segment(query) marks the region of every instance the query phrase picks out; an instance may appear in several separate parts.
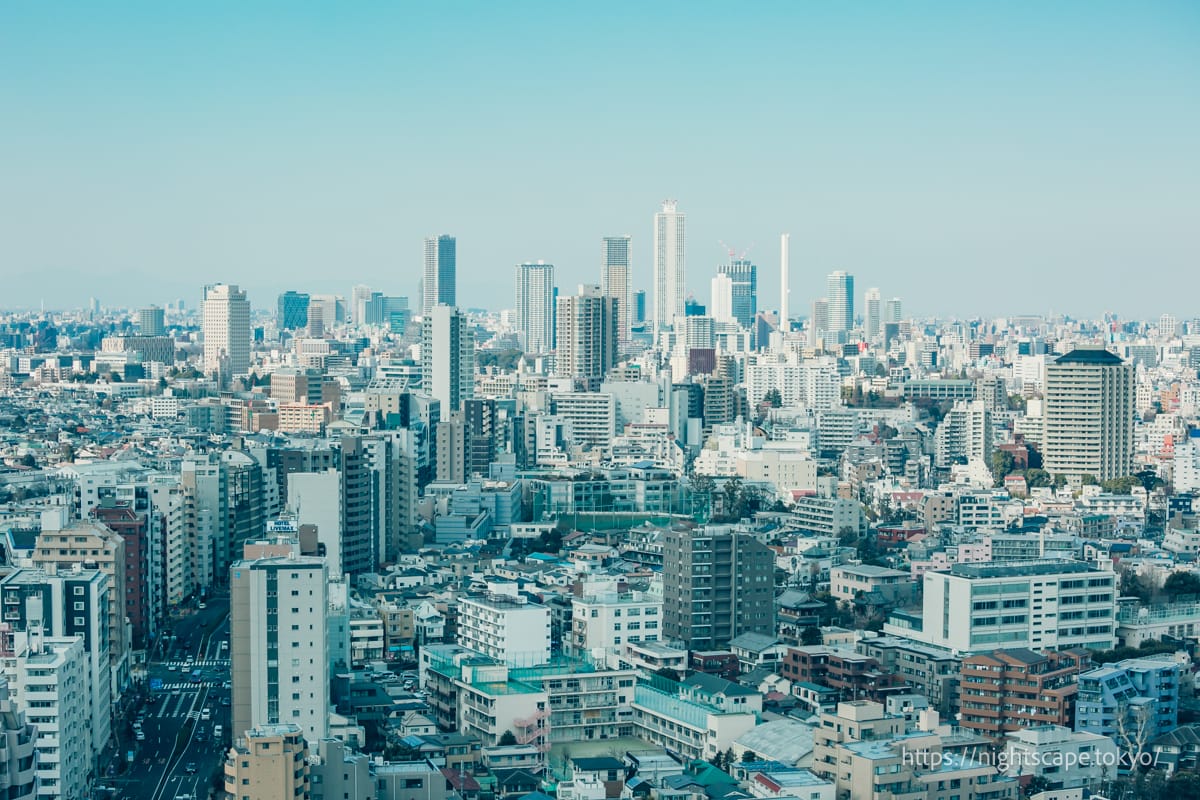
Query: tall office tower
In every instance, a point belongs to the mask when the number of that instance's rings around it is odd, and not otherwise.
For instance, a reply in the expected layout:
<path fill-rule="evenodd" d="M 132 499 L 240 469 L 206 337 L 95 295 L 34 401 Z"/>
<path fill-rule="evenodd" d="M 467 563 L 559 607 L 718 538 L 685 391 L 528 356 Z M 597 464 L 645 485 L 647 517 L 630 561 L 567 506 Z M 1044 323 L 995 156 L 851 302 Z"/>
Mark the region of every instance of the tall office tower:
<path fill-rule="evenodd" d="M 223 377 L 244 374 L 249 371 L 251 334 L 250 323 L 250 306 L 246 294 L 235 285 L 217 284 L 204 287 L 201 316 L 204 341 L 203 350 L 203 367 L 206 374 L 220 373 Z"/>
<path fill-rule="evenodd" d="M 37 729 L 28 721 L 24 712 L 10 696 L 8 680 L 0 675 L 0 795 L 9 800 L 32 800 L 36 797 L 37 777 L 33 769 L 37 748 Z"/>
<path fill-rule="evenodd" d="M 257 726 L 291 723 L 300 726 L 312 749 L 328 735 L 329 683 L 329 648 L 326 625 L 329 577 L 324 558 L 293 556 L 236 561 L 230 569 L 230 637 L 232 692 L 232 735 L 235 740 Z"/>
<path fill-rule="evenodd" d="M 753 325 L 757 312 L 757 285 L 756 266 L 748 260 L 743 259 L 732 259 L 729 264 L 720 266 L 718 270 L 720 274 L 729 276 L 732 284 L 732 316 L 742 328 L 750 329 Z"/>
<path fill-rule="evenodd" d="M 366 321 L 366 305 L 373 295 L 370 286 L 359 284 L 352 288 L 350 305 L 351 317 L 351 322 L 356 325 L 363 325 Z"/>
<path fill-rule="evenodd" d="M 734 300 L 733 296 L 734 290 L 733 280 L 728 274 L 720 273 L 711 280 L 711 297 L 708 315 L 713 320 L 719 323 L 732 323 L 736 322 L 733 309 Z"/>
<path fill-rule="evenodd" d="M 345 574 L 353 576 L 374 572 L 378 564 L 379 543 L 374 526 L 374 512 L 381 499 L 372 492 L 372 475 L 368 456 L 360 436 L 343 436 L 340 441 L 341 509 L 340 520 L 341 542 L 341 563 Z"/>
<path fill-rule="evenodd" d="M 304 328 L 308 325 L 308 318 L 310 299 L 309 294 L 292 291 L 288 291 L 278 296 L 277 305 L 276 325 L 281 330 L 288 330 Z"/>
<path fill-rule="evenodd" d="M 647 294 L 645 290 L 639 290 L 633 293 L 633 316 L 632 323 L 642 324 L 646 322 L 647 304 Z"/>
<path fill-rule="evenodd" d="M 866 291 L 864 296 L 865 316 L 865 335 L 868 341 L 873 341 L 882 333 L 882 303 L 880 290 L 876 288 L 871 288 Z"/>
<path fill-rule="evenodd" d="M 790 331 L 789 308 L 790 293 L 789 282 L 789 272 L 790 268 L 789 257 L 790 234 L 781 234 L 781 298 L 780 302 L 779 329 L 785 334 Z"/>
<path fill-rule="evenodd" d="M 158 337 L 165 336 L 165 317 L 163 308 L 156 306 L 138 309 L 138 321 L 139 335 L 144 337 L 153 336 Z"/>
<path fill-rule="evenodd" d="M 654 219 L 654 296 L 655 308 L 653 321 L 656 335 L 659 331 L 673 328 L 676 318 L 685 316 L 684 306 L 686 293 L 685 276 L 685 215 L 677 209 L 677 201 L 666 200 Z"/>
<path fill-rule="evenodd" d="M 629 342 L 631 326 L 631 293 L 630 236 L 604 237 L 604 264 L 602 274 L 601 290 L 603 294 L 617 299 L 618 339 L 620 347 L 625 348 Z"/>
<path fill-rule="evenodd" d="M 571 378 L 582 384 L 589 391 L 598 391 L 600 384 L 617 362 L 618 342 L 617 300 L 601 294 L 599 286 L 580 286 L 577 296 L 559 297 L 557 303 L 557 348 L 554 373 L 558 376 Z"/>
<path fill-rule="evenodd" d="M 813 302 L 813 306 L 810 327 L 810 345 L 815 346 L 821 343 L 824 339 L 825 334 L 829 331 L 830 319 L 829 301 L 824 297 Z"/>
<path fill-rule="evenodd" d="M 516 266 L 516 316 L 522 346 L 527 353 L 548 353 L 554 348 L 554 266 L 542 261 L 535 263 L 523 263 Z"/>
<path fill-rule="evenodd" d="M 475 364 L 474 335 L 467 317 L 448 305 L 434 305 L 425 317 L 422 326 L 422 390 L 439 401 L 443 414 L 459 410 L 463 399 L 473 396 Z"/>
<path fill-rule="evenodd" d="M 673 527 L 664 532 L 663 555 L 664 637 L 681 642 L 689 650 L 715 650 L 725 648 L 731 638 L 750 632 L 774 635 L 774 605 L 773 593 L 774 565 L 772 551 L 751 535 L 734 532 L 729 526 L 709 525 L 701 528 Z"/>
<path fill-rule="evenodd" d="M 278 725 L 261 726 L 234 734 L 232 751 L 224 762 L 225 786 L 235 788 L 228 793 L 242 800 L 274 800 L 278 798 L 308 798 L 311 790 L 309 752 L 305 742 L 304 730 L 298 725 L 283 723 Z M 339 761 L 337 771 L 342 772 L 342 765 Z"/>
<path fill-rule="evenodd" d="M 428 315 L 436 305 L 456 306 L 456 238 L 448 235 L 435 236 L 424 239 L 423 314 Z"/>
<path fill-rule="evenodd" d="M 473 398 L 463 401 L 463 415 L 465 423 L 464 450 L 465 470 L 468 477 L 488 478 L 491 464 L 495 459 L 496 451 L 496 401 L 492 399 Z"/>
<path fill-rule="evenodd" d="M 885 301 L 883 307 L 883 324 L 897 324 L 901 322 L 903 317 L 902 302 L 900 298 L 896 297 Z"/>
<path fill-rule="evenodd" d="M 835 271 L 827 276 L 827 292 L 829 315 L 829 330 L 833 332 L 840 332 L 850 330 L 854 324 L 854 283 L 853 276 L 843 271 Z"/>
<path fill-rule="evenodd" d="M 257 460 L 244 451 L 228 450 L 219 455 L 212 453 L 185 457 L 180 464 L 180 483 L 184 505 L 183 522 L 187 549 L 191 553 L 186 565 L 188 591 L 211 587 L 224 580 L 230 563 L 239 557 L 243 543 L 248 539 L 260 539 L 265 529 L 266 514 L 263 469 Z"/>
<path fill-rule="evenodd" d="M 1043 445 L 1044 468 L 1053 475 L 1076 479 L 1089 474 L 1102 481 L 1129 475 L 1133 472 L 1133 428 L 1135 408 L 1135 374 L 1133 366 L 1099 346 L 1080 346 L 1046 366 Z"/>

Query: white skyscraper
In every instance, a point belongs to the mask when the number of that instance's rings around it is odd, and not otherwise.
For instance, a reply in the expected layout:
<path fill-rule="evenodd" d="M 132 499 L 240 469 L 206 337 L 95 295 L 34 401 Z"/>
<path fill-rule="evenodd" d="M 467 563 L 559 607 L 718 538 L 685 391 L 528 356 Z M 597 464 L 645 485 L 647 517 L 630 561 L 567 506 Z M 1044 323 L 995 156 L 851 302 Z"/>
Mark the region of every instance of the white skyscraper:
<path fill-rule="evenodd" d="M 629 341 L 631 328 L 631 304 L 632 300 L 630 264 L 630 236 L 604 237 L 604 260 L 601 285 L 602 294 L 617 299 L 618 333 L 619 343 L 623 350 Z"/>
<path fill-rule="evenodd" d="M 228 376 L 243 374 L 249 371 L 251 338 L 250 319 L 250 307 L 246 294 L 235 285 L 218 284 L 205 287 L 201 306 L 202 328 L 204 339 L 203 359 L 204 373 L 209 374 L 226 371 Z"/>
<path fill-rule="evenodd" d="M 790 293 L 789 282 L 789 254 L 790 234 L 781 234 L 781 293 L 779 323 L 779 329 L 786 334 L 790 330 L 789 319 L 789 297 Z"/>
<path fill-rule="evenodd" d="M 733 279 L 729 274 L 721 273 L 714 277 L 711 282 L 711 306 L 708 313 L 717 323 L 733 323 L 737 321 L 733 312 Z"/>
<path fill-rule="evenodd" d="M 520 333 L 522 347 L 529 353 L 548 353 L 554 346 L 554 265 L 540 261 L 536 263 L 523 263 L 516 266 L 516 308 L 517 326 Z"/>
<path fill-rule="evenodd" d="M 232 733 L 235 740 L 252 727 L 286 723 L 299 724 L 313 749 L 329 734 L 329 649 L 326 625 L 329 577 L 324 558 L 296 556 L 244 560 L 234 563 L 230 570 L 230 635 L 232 691 Z"/>
<path fill-rule="evenodd" d="M 843 271 L 836 271 L 828 275 L 827 282 L 828 316 L 828 330 L 832 332 L 840 332 L 849 330 L 853 327 L 854 319 L 854 283 L 853 276 Z"/>
<path fill-rule="evenodd" d="M 866 291 L 864 296 L 865 314 L 865 334 L 868 341 L 874 340 L 882 332 L 882 304 L 881 293 L 878 288 L 871 288 Z"/>
<path fill-rule="evenodd" d="M 677 209 L 677 201 L 667 200 L 662 205 L 662 210 L 655 215 L 654 234 L 654 299 L 655 303 L 654 324 L 656 332 L 673 327 L 677 318 L 685 317 L 685 215 Z"/>

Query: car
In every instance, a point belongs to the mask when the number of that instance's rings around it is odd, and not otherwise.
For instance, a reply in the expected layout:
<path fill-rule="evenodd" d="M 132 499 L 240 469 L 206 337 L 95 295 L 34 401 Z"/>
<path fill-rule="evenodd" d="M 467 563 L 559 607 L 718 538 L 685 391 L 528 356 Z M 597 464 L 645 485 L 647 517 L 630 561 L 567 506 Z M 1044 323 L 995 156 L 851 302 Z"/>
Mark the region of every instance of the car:
<path fill-rule="evenodd" d="M 138 730 L 135 735 L 135 739 L 140 742 L 146 740 L 146 736 L 144 732 Z"/>
<path fill-rule="evenodd" d="M 188 775 L 196 774 L 197 770 L 197 766 L 195 762 L 188 762 L 185 767 L 185 771 Z"/>
<path fill-rule="evenodd" d="M 172 672 L 176 672 L 177 668 L 175 664 L 171 664 L 169 665 L 168 666 L 168 671 Z"/>
<path fill-rule="evenodd" d="M 202 602 L 198 605 L 199 610 L 205 610 L 207 607 L 206 603 Z"/>
<path fill-rule="evenodd" d="M 202 709 L 200 717 L 201 721 L 207 721 L 211 719 L 211 710 L 207 707 Z"/>
<path fill-rule="evenodd" d="M 226 697 L 222 697 L 220 701 L 220 705 L 224 707 L 229 707 L 231 704 L 230 698 Z"/>

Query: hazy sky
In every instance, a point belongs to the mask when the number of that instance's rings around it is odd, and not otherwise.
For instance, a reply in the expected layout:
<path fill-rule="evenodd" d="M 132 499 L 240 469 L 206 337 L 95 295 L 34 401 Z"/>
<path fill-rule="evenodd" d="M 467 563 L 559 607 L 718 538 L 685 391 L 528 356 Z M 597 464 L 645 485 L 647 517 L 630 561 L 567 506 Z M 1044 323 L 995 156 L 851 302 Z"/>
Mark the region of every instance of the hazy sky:
<path fill-rule="evenodd" d="M 185 299 L 193 307 L 205 282 L 239 282 L 263 308 L 284 288 L 348 294 L 353 283 L 415 297 L 424 235 L 447 232 L 458 236 L 460 305 L 512 307 L 514 263 L 542 258 L 555 264 L 563 291 L 599 279 L 602 235 L 633 235 L 635 286 L 650 289 L 652 218 L 663 198 L 674 197 L 688 216 L 687 285 L 704 303 L 725 241 L 759 264 L 760 308 L 778 304 L 778 234 L 791 232 L 793 314 L 806 313 L 832 269 L 854 273 L 859 294 L 870 285 L 904 298 L 906 312 L 962 315 L 1043 312 L 1196 315 L 1200 282 L 1200 2 L 971 3 L 660 2 L 550 3 L 3 3 L 0 7 L 0 306 L 79 306 L 92 294 L 109 306 Z"/>

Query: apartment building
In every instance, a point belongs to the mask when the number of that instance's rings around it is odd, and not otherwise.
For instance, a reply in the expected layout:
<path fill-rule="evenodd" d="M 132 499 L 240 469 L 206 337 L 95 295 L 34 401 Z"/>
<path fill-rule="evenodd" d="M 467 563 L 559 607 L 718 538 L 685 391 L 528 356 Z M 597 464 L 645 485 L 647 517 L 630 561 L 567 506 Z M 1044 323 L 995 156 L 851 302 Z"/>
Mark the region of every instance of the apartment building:
<path fill-rule="evenodd" d="M 760 723 L 762 696 L 755 690 L 709 675 L 697 673 L 680 683 L 665 681 L 637 684 L 632 707 L 637 736 L 647 742 L 673 750 L 687 759 L 702 759 L 710 761 L 733 746 L 734 741 Z"/>
<path fill-rule="evenodd" d="M 1087 650 L 1072 649 L 1039 653 L 1025 648 L 1015 648 L 967 657 L 962 662 L 960 684 L 961 727 L 998 741 L 1008 732 L 1047 725 L 1070 726 L 1073 717 L 1078 676 L 1091 665 L 1091 655 Z"/>
<path fill-rule="evenodd" d="M 885 714 L 884 706 L 878 702 L 858 700 L 839 703 L 835 712 L 820 714 L 819 725 L 814 729 L 813 762 L 812 770 L 819 776 L 836 783 L 840 778 L 838 748 L 842 743 L 887 739 L 904 733 L 904 717 Z"/>
<path fill-rule="evenodd" d="M 1115 620 L 1116 598 L 1115 575 L 1082 562 L 1046 560 L 1005 564 L 954 564 L 949 571 L 924 573 L 923 613 L 919 616 L 896 612 L 884 627 L 885 633 L 909 638 L 938 647 L 965 652 L 980 652 L 1000 647 L 1111 649 L 1115 643 Z"/>
<path fill-rule="evenodd" d="M 36 766 L 36 742 L 37 730 L 27 719 L 26 715 L 11 696 L 7 679 L 0 676 L 0 795 L 9 800 L 33 800 L 36 796 L 37 785 Z"/>
<path fill-rule="evenodd" d="M 890 602 L 905 602 L 912 595 L 913 583 L 909 572 L 871 565 L 846 565 L 833 567 L 830 571 L 830 594 L 839 601 L 851 602 L 861 595 L 875 594 Z"/>
<path fill-rule="evenodd" d="M 1044 468 L 1050 473 L 1077 480 L 1089 474 L 1101 481 L 1132 474 L 1135 380 L 1134 365 L 1099 347 L 1080 348 L 1058 358 L 1046 367 L 1043 446 Z"/>
<path fill-rule="evenodd" d="M 858 641 L 856 645 L 858 652 L 875 659 L 884 671 L 902 678 L 913 690 L 925 696 L 933 709 L 937 710 L 943 718 L 949 718 L 959 710 L 959 680 L 962 658 L 950 651 L 896 637 L 878 636 Z"/>
<path fill-rule="evenodd" d="M 1073 731 L 1066 726 L 1046 725 L 1009 732 L 1005 737 L 1004 751 L 1005 774 L 1014 778 L 1032 775 L 1042 779 L 1049 790 L 1089 788 L 1096 787 L 1113 773 L 1119 757 L 1118 745 L 1109 737 L 1091 733 Z"/>
<path fill-rule="evenodd" d="M 224 787 L 228 795 L 239 800 L 277 800 L 281 798 L 308 798 L 311 791 L 307 748 L 304 730 L 297 724 L 279 724 L 256 726 L 235 737 L 224 763 Z"/>
<path fill-rule="evenodd" d="M 1099 666 L 1078 675 L 1078 693 L 1074 722 L 1074 730 L 1118 738 L 1124 747 L 1129 745 L 1125 738 L 1135 738 L 1145 742 L 1174 729 L 1178 724 L 1180 686 L 1183 668 L 1171 653 L 1158 656 L 1129 659 Z"/>
<path fill-rule="evenodd" d="M 584 656 L 601 661 L 611 667 L 618 666 L 626 645 L 658 641 L 662 635 L 662 595 L 639 591 L 620 592 L 613 586 L 591 588 L 584 586 L 584 596 L 572 598 L 571 632 L 564 640 L 564 652 L 569 655 Z"/>
<path fill-rule="evenodd" d="M 458 602 L 457 642 L 463 647 L 497 660 L 503 664 L 530 666 L 547 662 L 550 658 L 551 644 L 550 610 L 546 606 L 529 601 L 525 596 L 514 594 L 491 594 L 484 596 L 463 597 Z"/>

